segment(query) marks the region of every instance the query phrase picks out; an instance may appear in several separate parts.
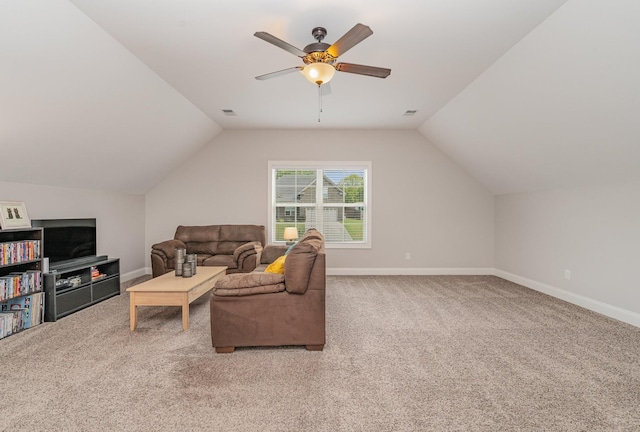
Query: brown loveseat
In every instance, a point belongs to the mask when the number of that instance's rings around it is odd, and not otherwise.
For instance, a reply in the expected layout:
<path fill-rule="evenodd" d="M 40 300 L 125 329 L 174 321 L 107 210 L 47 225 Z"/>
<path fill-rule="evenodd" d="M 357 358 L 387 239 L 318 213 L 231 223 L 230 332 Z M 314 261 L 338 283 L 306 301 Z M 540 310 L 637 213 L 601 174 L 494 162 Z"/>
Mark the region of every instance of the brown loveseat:
<path fill-rule="evenodd" d="M 268 273 L 264 272 L 265 264 L 285 253 L 287 247 L 267 245 L 264 251 L 264 264 L 249 274 L 231 274 L 218 279 L 211 294 L 210 303 L 211 334 L 212 344 L 218 353 L 232 353 L 237 346 L 267 346 L 304 345 L 309 350 L 322 350 L 325 343 L 325 295 L 326 271 L 324 239 L 321 233 L 311 228 L 290 251 L 284 262 L 284 274 Z"/>
<path fill-rule="evenodd" d="M 211 225 L 207 226 L 178 226 L 173 239 L 152 245 L 151 256 L 153 278 L 159 276 L 175 269 L 175 248 L 185 248 L 187 254 L 197 254 L 198 266 L 227 266 L 227 274 L 241 272 L 245 273 L 253 271 L 260 262 L 260 256 L 266 241 L 266 234 L 265 227 L 261 225 Z"/>

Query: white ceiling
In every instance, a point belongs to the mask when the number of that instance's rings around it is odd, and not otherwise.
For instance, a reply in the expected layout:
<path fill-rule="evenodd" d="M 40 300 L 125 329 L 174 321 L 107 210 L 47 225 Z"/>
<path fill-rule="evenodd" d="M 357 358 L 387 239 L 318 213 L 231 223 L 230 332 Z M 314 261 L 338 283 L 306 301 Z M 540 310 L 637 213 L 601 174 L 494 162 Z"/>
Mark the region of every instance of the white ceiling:
<path fill-rule="evenodd" d="M 293 1 L 238 0 L 233 2 L 193 0 L 3 0 L 0 4 L 0 143 L 2 158 L 29 161 L 28 166 L 3 164 L 0 180 L 145 193 L 166 174 L 213 139 L 221 129 L 272 128 L 355 128 L 417 129 L 495 193 L 505 193 L 632 178 L 640 171 L 638 147 L 638 34 L 639 4 L 636 0 L 409 0 Z M 387 80 L 338 72 L 331 83 L 332 93 L 322 99 L 324 110 L 319 124 L 317 89 L 297 73 L 257 82 L 255 76 L 303 64 L 299 58 L 253 36 L 255 31 L 266 31 L 301 49 L 312 41 L 311 28 L 322 25 L 328 32 L 325 42 L 332 43 L 358 22 L 370 26 L 374 34 L 340 57 L 340 61 L 392 68 Z M 222 109 L 233 109 L 237 116 L 224 116 Z M 405 110 L 418 110 L 416 116 L 404 116 Z M 107 174 L 117 166 L 118 177 Z"/>
<path fill-rule="evenodd" d="M 383 79 L 340 73 L 331 81 L 331 95 L 323 98 L 322 126 L 329 128 L 416 128 L 439 109 L 566 0 L 393 0 L 326 0 L 236 1 L 70 0 L 76 6 L 224 129 L 239 128 L 317 128 L 318 89 L 297 72 L 265 81 L 254 80 L 256 76 L 303 64 L 300 58 L 253 36 L 256 31 L 266 31 L 300 49 L 315 41 L 310 33 L 314 27 L 324 26 L 328 33 L 324 42 L 333 43 L 357 23 L 368 25 L 375 33 L 340 57 L 339 61 L 392 68 L 391 77 Z M 224 116 L 221 109 L 233 109 L 237 117 Z M 406 110 L 419 110 L 415 117 L 402 116 Z"/>
<path fill-rule="evenodd" d="M 640 9 L 640 2 L 636 0 L 575 0 L 567 3 L 501 58 L 446 106 L 420 127 L 422 133 L 465 168 L 495 194 L 499 194 L 640 180 Z"/>

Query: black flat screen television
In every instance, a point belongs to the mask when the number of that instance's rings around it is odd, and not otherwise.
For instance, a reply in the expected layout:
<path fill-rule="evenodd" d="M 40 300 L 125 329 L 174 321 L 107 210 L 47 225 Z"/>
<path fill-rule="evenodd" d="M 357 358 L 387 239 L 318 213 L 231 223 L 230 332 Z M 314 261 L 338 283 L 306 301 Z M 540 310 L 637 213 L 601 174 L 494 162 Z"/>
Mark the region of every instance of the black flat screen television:
<path fill-rule="evenodd" d="M 88 258 L 96 256 L 96 218 L 84 218 L 82 219 L 50 219 L 32 220 L 32 227 L 43 227 L 43 256 L 49 258 L 50 266 L 63 265 L 68 264 Z"/>

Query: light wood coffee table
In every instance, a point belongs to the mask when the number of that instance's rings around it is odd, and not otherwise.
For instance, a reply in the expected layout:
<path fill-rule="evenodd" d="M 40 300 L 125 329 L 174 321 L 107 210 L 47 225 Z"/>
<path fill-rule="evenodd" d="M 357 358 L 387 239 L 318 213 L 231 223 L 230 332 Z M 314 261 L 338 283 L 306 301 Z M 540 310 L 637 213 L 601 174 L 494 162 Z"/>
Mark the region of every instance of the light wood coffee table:
<path fill-rule="evenodd" d="M 225 274 L 227 267 L 221 266 L 213 267 L 204 266 L 198 267 L 195 275 L 187 278 L 176 276 L 174 271 L 126 289 L 130 294 L 130 327 L 131 331 L 135 330 L 137 323 L 137 306 L 182 306 L 182 319 L 183 329 L 187 330 L 189 326 L 189 305 L 194 301 L 212 289 L 217 279 Z"/>

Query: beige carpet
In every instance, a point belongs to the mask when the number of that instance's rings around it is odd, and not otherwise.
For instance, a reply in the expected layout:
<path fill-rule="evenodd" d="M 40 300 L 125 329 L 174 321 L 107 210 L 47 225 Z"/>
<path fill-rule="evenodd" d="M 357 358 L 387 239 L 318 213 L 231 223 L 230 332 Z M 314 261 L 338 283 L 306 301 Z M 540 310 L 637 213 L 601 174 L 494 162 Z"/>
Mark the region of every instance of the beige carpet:
<path fill-rule="evenodd" d="M 301 348 L 246 348 L 229 355 L 215 354 L 210 342 L 208 299 L 191 304 L 191 329 L 182 332 L 179 308 L 140 308 L 138 330 L 129 332 L 128 295 L 119 296 L 53 323 L 48 323 L 0 341 L 0 379 L 4 385 L 0 429 L 9 431 L 640 431 L 640 329 L 607 318 L 492 276 L 445 276 L 357 277 L 331 276 L 327 285 L 327 344 L 324 352 L 308 352 Z"/>

